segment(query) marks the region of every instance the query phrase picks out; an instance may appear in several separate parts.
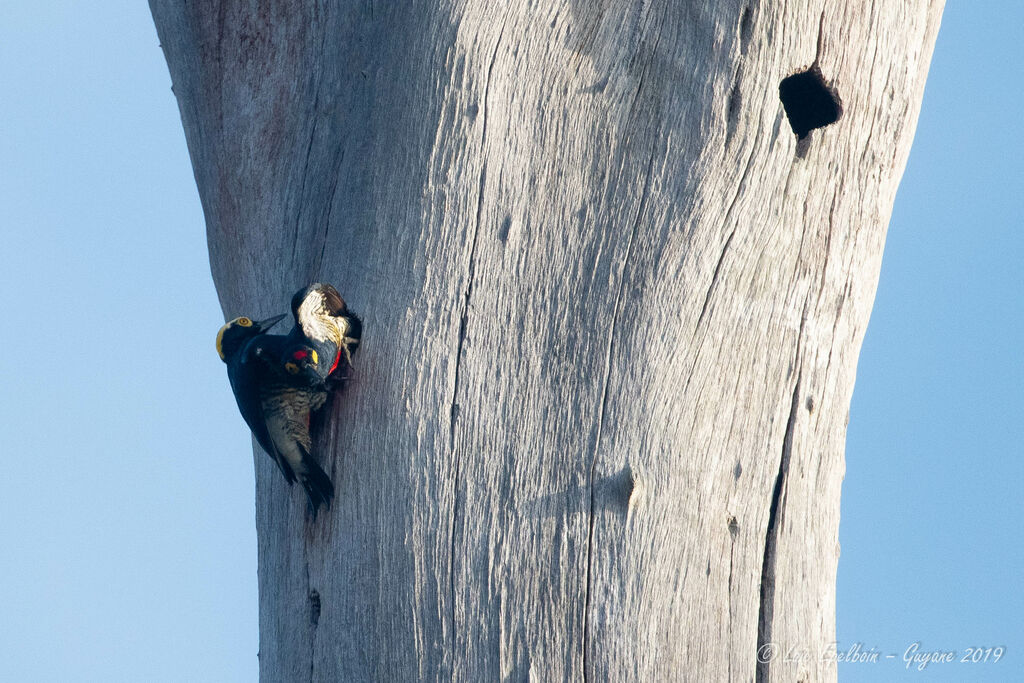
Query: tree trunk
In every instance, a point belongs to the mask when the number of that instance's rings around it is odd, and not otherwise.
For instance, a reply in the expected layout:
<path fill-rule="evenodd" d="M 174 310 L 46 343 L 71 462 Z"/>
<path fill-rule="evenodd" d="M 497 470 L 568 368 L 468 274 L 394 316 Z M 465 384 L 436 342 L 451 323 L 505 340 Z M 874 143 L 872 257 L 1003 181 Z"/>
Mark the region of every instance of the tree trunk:
<path fill-rule="evenodd" d="M 323 680 L 835 680 L 836 664 L 820 656 L 834 640 L 838 521 L 846 425 L 858 354 L 876 287 L 886 228 L 915 125 L 943 0 L 848 3 L 834 0 L 726 1 L 441 0 L 431 3 L 150 0 L 172 77 L 205 214 L 213 276 L 227 316 L 284 313 L 290 294 L 313 280 L 332 282 L 366 323 L 354 380 L 332 405 L 314 453 L 338 486 L 335 506 L 312 523 L 300 488 L 287 486 L 265 454 L 256 453 L 261 675 L 265 681 Z M 806 91 L 784 110 L 779 82 L 813 66 L 830 88 L 816 96 L 841 100 L 842 118 L 798 141 L 793 129 L 819 105 Z"/>

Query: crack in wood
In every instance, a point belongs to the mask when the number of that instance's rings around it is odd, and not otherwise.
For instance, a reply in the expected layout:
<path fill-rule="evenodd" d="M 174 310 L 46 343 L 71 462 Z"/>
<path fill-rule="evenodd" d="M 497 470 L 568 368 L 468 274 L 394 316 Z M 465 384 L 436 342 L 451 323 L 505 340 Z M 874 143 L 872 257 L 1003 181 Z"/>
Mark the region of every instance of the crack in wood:
<path fill-rule="evenodd" d="M 691 337 L 691 342 L 695 338 L 706 315 L 712 295 L 719 278 L 721 268 L 726 254 L 737 229 L 735 225 L 723 246 L 706 293 L 700 314 Z M 725 213 L 722 225 L 726 228 L 732 221 L 732 217 L 753 165 L 758 141 L 756 137 L 751 146 L 751 151 L 748 157 L 741 177 L 729 206 Z M 691 369 L 687 381 L 687 388 L 695 368 L 695 364 Z"/>
<path fill-rule="evenodd" d="M 223 146 L 225 137 L 224 132 L 224 83 L 229 71 L 224 65 L 224 35 L 226 22 L 228 1 L 220 0 L 217 9 L 217 36 L 216 43 L 217 65 L 217 73 L 220 77 L 218 84 L 217 100 L 218 108 L 217 116 L 220 136 L 219 145 Z"/>
<path fill-rule="evenodd" d="M 828 217 L 828 228 L 823 249 L 824 253 L 824 261 L 821 270 L 821 276 L 819 280 L 818 291 L 818 295 L 815 305 L 816 309 L 820 307 L 821 302 L 821 298 L 826 290 L 826 283 L 831 253 L 831 246 L 834 229 L 834 224 L 835 212 L 839 194 L 843 191 L 843 187 L 841 183 L 834 191 Z"/>
<path fill-rule="evenodd" d="M 339 177 L 345 156 L 345 151 L 343 147 L 333 173 L 333 181 L 329 197 L 327 201 L 327 213 L 324 222 L 324 232 L 321 241 L 321 249 L 315 272 L 315 281 L 322 281 L 330 278 L 325 278 L 323 272 L 323 264 L 324 256 L 328 240 L 328 235 L 330 231 L 330 223 L 333 210 L 334 201 L 339 181 Z"/>
<path fill-rule="evenodd" d="M 309 165 L 319 119 L 319 106 L 322 77 L 319 67 L 317 71 L 312 110 L 313 121 L 310 127 L 310 131 L 303 168 L 302 179 L 297 200 L 298 205 L 296 215 L 291 257 L 292 266 L 294 265 L 304 204 L 304 199 L 309 173 Z M 326 30 L 324 30 L 320 48 L 320 59 L 322 59 L 326 37 Z"/>
<path fill-rule="evenodd" d="M 718 280 L 725 256 L 728 250 L 736 231 L 735 227 L 730 233 L 722 249 L 706 293 L 694 332 L 694 337 L 705 317 L 714 289 Z"/>
<path fill-rule="evenodd" d="M 752 35 L 753 24 L 752 19 L 752 6 L 748 5 L 742 10 L 739 27 L 739 32 L 741 47 L 741 56 L 746 56 Z"/>
<path fill-rule="evenodd" d="M 797 340 L 797 346 L 794 363 L 798 368 L 783 440 L 782 453 L 772 492 L 765 538 L 765 543 L 760 580 L 760 591 L 756 659 L 756 683 L 767 683 L 770 679 L 771 654 L 774 650 L 772 639 L 772 626 L 774 602 L 776 549 L 784 506 L 782 499 L 791 460 L 796 419 L 799 407 L 799 398 L 803 372 L 799 368 L 806 315 L 806 310 L 801 319 Z"/>
<path fill-rule="evenodd" d="M 727 618 L 728 642 L 733 643 L 733 588 L 734 566 L 734 556 L 736 540 L 739 532 L 739 527 L 737 519 L 730 514 L 727 521 L 730 538 L 729 563 L 727 590 L 728 608 Z M 732 667 L 732 657 L 728 658 L 728 680 L 733 680 Z"/>
<path fill-rule="evenodd" d="M 584 604 L 584 615 L 582 653 L 584 682 L 588 681 L 588 659 L 589 621 L 593 552 L 593 537 L 595 525 L 595 490 L 594 483 L 596 467 L 603 427 L 603 421 L 607 406 L 612 354 L 615 343 L 615 335 L 622 308 L 622 294 L 626 277 L 626 267 L 632 257 L 632 250 L 647 203 L 652 175 L 655 150 L 652 149 L 634 224 L 628 242 L 618 285 L 612 322 L 609 332 L 599 412 L 597 418 L 596 434 L 589 475 L 590 502 L 588 526 Z"/>
<path fill-rule="evenodd" d="M 309 598 L 311 611 L 310 620 L 312 628 L 310 635 L 309 656 L 309 679 L 311 683 L 315 680 L 314 674 L 315 662 L 315 653 L 316 635 L 319 622 L 321 607 L 321 602 L 319 592 L 312 588 L 310 575 L 309 560 L 307 555 L 304 561 L 305 573 L 307 589 L 307 594 Z M 304 549 L 308 552 L 308 546 Z"/>
<path fill-rule="evenodd" d="M 449 567 L 449 590 L 451 606 L 451 626 L 454 643 L 456 626 L 455 573 L 456 530 L 459 511 L 459 491 L 461 476 L 461 461 L 457 454 L 455 437 L 456 425 L 459 409 L 458 403 L 459 373 L 468 324 L 469 303 L 472 292 L 475 275 L 475 263 L 478 240 L 482 218 L 484 195 L 487 173 L 486 148 L 488 116 L 488 100 L 492 73 L 507 21 L 506 13 L 488 65 L 483 95 L 481 143 L 481 154 L 484 159 L 480 174 L 475 221 L 467 269 L 467 283 L 464 295 L 458 336 L 454 356 L 455 365 L 450 412 L 449 446 L 455 463 L 453 490 L 452 520 L 450 528 Z"/>
<path fill-rule="evenodd" d="M 824 51 L 824 32 L 825 10 L 823 9 L 820 16 L 816 44 L 816 54 L 814 62 L 816 64 L 818 63 Z"/>

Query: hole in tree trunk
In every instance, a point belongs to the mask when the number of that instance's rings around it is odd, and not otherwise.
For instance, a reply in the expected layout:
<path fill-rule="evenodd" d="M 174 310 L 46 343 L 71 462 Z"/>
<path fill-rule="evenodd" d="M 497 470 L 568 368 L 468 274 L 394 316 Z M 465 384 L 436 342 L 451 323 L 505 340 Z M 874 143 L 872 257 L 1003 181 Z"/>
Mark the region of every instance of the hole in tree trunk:
<path fill-rule="evenodd" d="M 313 626 L 317 626 L 318 624 L 321 612 L 321 599 L 319 593 L 314 589 L 309 592 L 310 612 L 310 621 Z"/>
<path fill-rule="evenodd" d="M 780 98 L 793 131 L 801 141 L 813 130 L 827 126 L 837 121 L 842 116 L 842 106 L 837 93 L 827 85 L 817 64 L 806 71 L 792 75 L 782 80 L 779 87 Z"/>

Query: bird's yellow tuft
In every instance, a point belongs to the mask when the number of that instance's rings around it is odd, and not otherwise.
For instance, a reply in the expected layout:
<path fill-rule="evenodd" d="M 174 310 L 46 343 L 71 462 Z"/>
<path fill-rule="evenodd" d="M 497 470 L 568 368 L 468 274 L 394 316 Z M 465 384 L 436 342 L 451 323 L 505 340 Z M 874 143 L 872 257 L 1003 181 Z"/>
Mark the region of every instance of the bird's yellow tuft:
<path fill-rule="evenodd" d="M 223 338 L 227 330 L 236 325 L 247 328 L 253 326 L 253 321 L 247 317 L 240 317 L 232 320 L 221 327 L 217 334 L 216 341 L 216 349 L 222 361 L 227 361 L 223 349 Z"/>
<path fill-rule="evenodd" d="M 229 323 L 222 326 L 219 330 L 216 337 L 216 349 L 219 356 L 222 361 L 226 361 L 225 355 L 223 351 L 222 345 L 223 341 L 223 337 L 227 329 L 230 327 L 231 323 Z"/>

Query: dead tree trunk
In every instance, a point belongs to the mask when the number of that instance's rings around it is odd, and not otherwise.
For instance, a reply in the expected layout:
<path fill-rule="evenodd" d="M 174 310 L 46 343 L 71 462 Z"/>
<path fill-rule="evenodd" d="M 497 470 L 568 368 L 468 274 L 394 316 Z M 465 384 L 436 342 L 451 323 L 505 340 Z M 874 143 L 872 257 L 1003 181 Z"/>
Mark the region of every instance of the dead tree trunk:
<path fill-rule="evenodd" d="M 845 431 L 857 357 L 873 299 L 888 218 L 913 134 L 943 0 L 850 3 L 833 0 L 592 2 L 580 0 L 388 2 L 150 2 L 177 96 L 206 217 L 212 271 L 226 315 L 284 312 L 289 294 L 314 279 L 333 282 L 366 323 L 356 376 L 319 437 L 318 456 L 339 487 L 334 509 L 310 524 L 299 488 L 288 489 L 266 456 L 257 453 L 261 674 L 267 681 L 326 680 L 835 680 L 835 665 L 818 657 L 759 658 L 772 642 L 784 652 L 822 652 L 834 639 L 838 517 Z M 788 85 L 786 111 L 779 100 L 782 79 L 811 70 Z"/>

